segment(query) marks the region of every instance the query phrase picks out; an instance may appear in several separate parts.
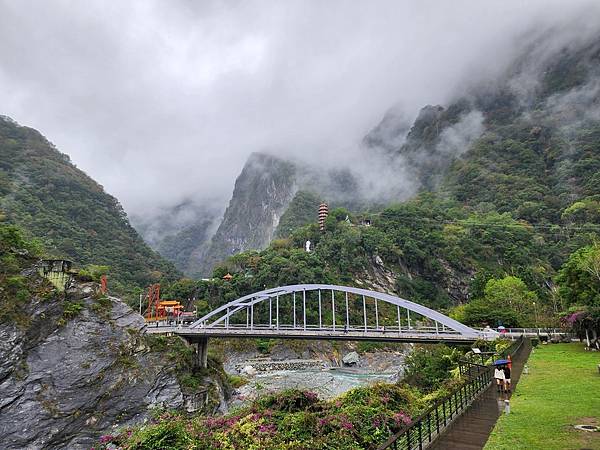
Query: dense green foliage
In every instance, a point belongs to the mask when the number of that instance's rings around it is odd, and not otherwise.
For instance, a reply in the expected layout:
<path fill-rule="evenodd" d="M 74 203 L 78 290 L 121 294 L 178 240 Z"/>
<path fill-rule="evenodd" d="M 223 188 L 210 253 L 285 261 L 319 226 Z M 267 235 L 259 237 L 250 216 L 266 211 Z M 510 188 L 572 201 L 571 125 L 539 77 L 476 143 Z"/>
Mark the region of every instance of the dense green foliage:
<path fill-rule="evenodd" d="M 434 307 L 447 307 L 466 298 L 476 299 L 493 295 L 483 291 L 491 278 L 501 279 L 508 274 L 519 274 L 523 288 L 539 298 L 540 314 L 551 309 L 551 295 L 544 283 L 554 271 L 545 255 L 544 238 L 526 223 L 512 219 L 508 214 L 469 211 L 456 202 L 428 194 L 424 194 L 411 201 L 388 208 L 378 215 L 372 215 L 372 226 L 362 226 L 359 218 L 342 209 L 332 210 L 322 234 L 314 223 L 298 229 L 289 238 L 276 240 L 264 251 L 250 251 L 233 256 L 215 269 L 214 278 L 205 282 L 184 279 L 165 288 L 165 295 L 176 298 L 195 298 L 199 313 L 203 314 L 228 301 L 267 288 L 296 283 L 327 283 L 354 285 L 361 280 L 368 285 L 377 275 L 378 260 L 395 274 L 395 282 L 387 288 L 411 300 Z M 395 310 L 382 308 L 382 326 L 397 326 Z M 351 295 L 351 307 L 356 304 L 351 319 L 352 323 L 362 324 L 361 305 Z M 307 253 L 304 249 L 305 240 L 313 242 L 313 251 Z M 521 323 L 533 322 L 533 315 L 521 315 Z M 452 297 L 453 289 L 464 291 L 464 297 Z M 324 311 L 326 320 L 331 320 L 331 310 Z M 227 273 L 234 275 L 230 281 L 221 278 Z M 283 305 L 283 313 L 288 314 L 288 305 Z M 309 314 L 309 321 L 318 320 Z"/>
<path fill-rule="evenodd" d="M 431 391 L 438 388 L 442 383 L 450 378 L 451 370 L 456 368 L 459 359 L 463 354 L 455 348 L 453 349 L 441 345 L 416 348 L 406 359 L 405 364 L 405 374 L 407 382 L 427 391 Z"/>
<path fill-rule="evenodd" d="M 584 247 L 574 252 L 563 266 L 558 275 L 557 280 L 559 284 L 559 294 L 568 309 L 563 318 L 563 323 L 573 328 L 580 338 L 585 339 L 588 345 L 600 350 L 600 245 L 596 243 L 592 245 Z"/>
<path fill-rule="evenodd" d="M 281 217 L 275 233 L 275 238 L 287 237 L 296 229 L 316 221 L 318 207 L 321 202 L 319 196 L 310 192 L 302 191 L 298 191 Z"/>
<path fill-rule="evenodd" d="M 22 231 L 16 226 L 5 223 L 0 218 L 0 322 L 13 322 L 20 326 L 26 326 L 29 320 L 26 309 L 31 297 L 35 292 L 45 295 L 51 292 L 51 288 L 43 283 L 35 282 L 20 273 L 31 266 L 42 251 L 39 242 L 27 240 Z"/>
<path fill-rule="evenodd" d="M 28 235 L 43 240 L 48 255 L 71 259 L 77 264 L 102 264 L 110 267 L 110 288 L 119 293 L 130 293 L 162 278 L 172 278 L 178 274 L 171 264 L 164 260 L 147 246 L 129 224 L 125 213 L 116 199 L 105 193 L 101 187 L 70 162 L 67 156 L 59 152 L 35 130 L 19 126 L 8 119 L 0 118 L 0 207 L 9 222 L 20 225 Z"/>
<path fill-rule="evenodd" d="M 562 267 L 557 278 L 560 288 L 560 294 L 568 306 L 578 305 L 583 306 L 600 307 L 600 244 L 594 244 L 594 245 L 583 247 L 572 254 Z"/>
<path fill-rule="evenodd" d="M 508 276 L 501 279 L 491 279 L 486 283 L 483 296 L 473 300 L 467 304 L 455 308 L 452 314 L 453 318 L 469 325 L 481 327 L 488 325 L 495 327 L 502 325 L 508 327 L 520 327 L 538 324 L 537 310 L 539 302 L 535 292 L 530 291 L 522 280 L 513 276 Z"/>

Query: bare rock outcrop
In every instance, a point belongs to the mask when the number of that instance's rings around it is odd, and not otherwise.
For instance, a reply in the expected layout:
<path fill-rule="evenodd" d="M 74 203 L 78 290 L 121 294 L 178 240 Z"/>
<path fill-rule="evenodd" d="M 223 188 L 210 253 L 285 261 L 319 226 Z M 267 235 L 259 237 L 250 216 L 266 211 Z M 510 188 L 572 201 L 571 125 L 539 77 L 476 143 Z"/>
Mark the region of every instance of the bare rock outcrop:
<path fill-rule="evenodd" d="M 100 435 L 109 432 L 113 427 L 145 421 L 152 407 L 180 408 L 184 405 L 184 397 L 175 373 L 163 354 L 150 350 L 143 337 L 144 320 L 118 298 L 97 296 L 94 283 L 85 283 L 69 289 L 64 298 L 33 298 L 27 306 L 29 315 L 28 324 L 0 323 L 0 432 L 2 449 L 76 449 L 91 448 Z"/>

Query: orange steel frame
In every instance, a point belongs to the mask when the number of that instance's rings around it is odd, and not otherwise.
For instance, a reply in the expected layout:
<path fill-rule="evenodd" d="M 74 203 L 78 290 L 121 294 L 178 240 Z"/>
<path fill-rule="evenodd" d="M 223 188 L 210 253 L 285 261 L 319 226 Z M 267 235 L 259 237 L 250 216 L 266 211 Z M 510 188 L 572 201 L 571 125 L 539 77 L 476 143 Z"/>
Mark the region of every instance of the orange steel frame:
<path fill-rule="evenodd" d="M 176 315 L 180 315 L 183 308 L 179 301 L 169 300 L 160 300 L 160 284 L 152 284 L 148 289 L 148 293 L 147 295 L 148 303 L 145 315 L 146 321 L 155 321 L 162 320 L 167 318 L 167 308 L 173 308 Z"/>

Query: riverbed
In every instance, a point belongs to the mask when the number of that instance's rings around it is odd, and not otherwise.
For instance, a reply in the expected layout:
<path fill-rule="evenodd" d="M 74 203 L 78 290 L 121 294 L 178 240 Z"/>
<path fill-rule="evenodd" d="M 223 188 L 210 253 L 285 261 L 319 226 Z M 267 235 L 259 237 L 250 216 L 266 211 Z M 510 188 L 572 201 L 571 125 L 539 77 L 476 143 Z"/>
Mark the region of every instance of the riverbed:
<path fill-rule="evenodd" d="M 333 365 L 328 361 L 323 361 L 324 368 L 311 368 L 303 370 L 279 370 L 259 372 L 250 376 L 244 375 L 248 383 L 235 390 L 229 402 L 229 409 L 234 408 L 263 395 L 288 389 L 308 390 L 316 393 L 320 398 L 325 399 L 336 397 L 353 388 L 378 382 L 394 382 L 403 376 L 403 365 L 405 354 L 401 352 L 378 352 L 361 355 L 360 364 L 354 367 L 341 367 Z"/>

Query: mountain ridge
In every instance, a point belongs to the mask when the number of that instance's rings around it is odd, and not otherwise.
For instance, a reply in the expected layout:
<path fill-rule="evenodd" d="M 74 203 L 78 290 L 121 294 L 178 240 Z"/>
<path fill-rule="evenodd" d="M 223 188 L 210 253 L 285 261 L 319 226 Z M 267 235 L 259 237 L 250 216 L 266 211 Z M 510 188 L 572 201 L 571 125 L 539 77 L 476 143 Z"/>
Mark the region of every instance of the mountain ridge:
<path fill-rule="evenodd" d="M 42 240 L 51 256 L 70 259 L 80 265 L 94 264 L 110 266 L 109 276 L 111 287 L 117 292 L 130 295 L 151 283 L 163 278 L 175 279 L 179 274 L 172 264 L 150 249 L 130 224 L 126 214 L 117 199 L 106 193 L 103 188 L 90 177 L 72 164 L 68 156 L 60 152 L 37 130 L 19 125 L 12 119 L 0 118 L 0 208 L 8 222 L 21 226 L 30 236 Z"/>

